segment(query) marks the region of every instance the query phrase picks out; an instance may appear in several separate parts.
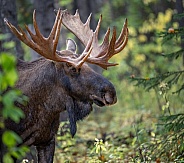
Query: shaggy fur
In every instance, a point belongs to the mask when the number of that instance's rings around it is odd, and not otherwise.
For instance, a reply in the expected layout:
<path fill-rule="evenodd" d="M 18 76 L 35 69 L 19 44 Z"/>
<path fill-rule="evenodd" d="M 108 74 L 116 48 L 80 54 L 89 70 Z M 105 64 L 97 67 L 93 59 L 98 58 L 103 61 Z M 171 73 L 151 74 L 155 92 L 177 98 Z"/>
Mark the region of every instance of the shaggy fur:
<path fill-rule="evenodd" d="M 24 144 L 29 146 L 33 145 L 36 146 L 38 158 L 38 162 L 44 163 L 45 162 L 49 163 L 53 162 L 53 158 L 55 147 L 55 135 L 57 132 L 59 125 L 59 114 L 66 110 L 68 114 L 70 125 L 70 130 L 73 137 L 77 130 L 76 122 L 83 119 L 85 117 L 92 111 L 92 104 L 95 103 L 100 106 L 114 104 L 116 101 L 116 93 L 112 84 L 105 78 L 95 72 L 85 64 L 79 70 L 66 63 L 59 63 L 48 60 L 44 58 L 41 58 L 32 62 L 25 62 L 18 59 L 17 68 L 19 76 L 19 80 L 16 84 L 16 87 L 22 91 L 29 99 L 26 106 L 16 103 L 25 113 L 25 118 L 21 120 L 18 125 L 10 120 L 6 120 L 6 128 L 11 129 L 21 136 Z"/>

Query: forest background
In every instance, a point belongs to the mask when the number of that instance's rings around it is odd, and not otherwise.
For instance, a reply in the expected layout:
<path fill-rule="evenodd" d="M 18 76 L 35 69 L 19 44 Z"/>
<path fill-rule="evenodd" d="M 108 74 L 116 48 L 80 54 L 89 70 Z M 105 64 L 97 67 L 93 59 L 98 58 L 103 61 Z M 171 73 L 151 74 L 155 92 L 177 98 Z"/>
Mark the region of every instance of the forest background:
<path fill-rule="evenodd" d="M 12 35 L 8 39 L 1 34 L 10 34 L 2 19 L 5 17 L 14 25 L 18 24 L 22 27 L 26 24 L 32 27 L 32 13 L 35 8 L 37 12 L 37 19 L 38 25 L 42 33 L 47 36 L 51 29 L 55 19 L 54 9 L 65 9 L 74 14 L 77 8 L 81 16 L 82 21 L 85 22 L 90 13 L 93 13 L 91 24 L 91 28 L 95 29 L 101 13 L 103 17 L 99 39 L 103 37 L 108 27 L 116 27 L 119 34 L 126 17 L 128 19 L 129 39 L 126 48 L 112 59 L 112 60 L 120 65 L 102 71 L 99 67 L 92 67 L 97 71 L 101 73 L 113 83 L 117 91 L 118 101 L 116 105 L 105 108 L 99 108 L 95 107 L 94 112 L 81 122 L 78 122 L 78 131 L 75 137 L 71 139 L 67 126 L 67 122 L 61 122 L 60 129 L 57 136 L 57 142 L 55 156 L 55 162 L 87 162 L 149 162 L 153 161 L 160 162 L 184 162 L 184 101 L 183 85 L 184 78 L 183 71 L 184 59 L 183 50 L 184 46 L 183 41 L 183 26 L 184 28 L 183 9 L 184 4 L 183 0 L 92 0 L 15 0 L 0 0 L 0 33 L 1 39 L 0 48 L 0 52 L 10 51 L 18 58 L 26 60 L 34 60 L 39 56 L 21 43 Z M 61 33 L 59 49 L 64 48 L 66 38 L 72 38 L 77 39 L 63 27 Z M 3 44 L 11 40 L 15 42 L 4 48 Z M 82 51 L 83 48 L 78 40 L 76 40 L 79 47 L 78 52 Z M 34 156 L 34 150 L 30 151 Z"/>

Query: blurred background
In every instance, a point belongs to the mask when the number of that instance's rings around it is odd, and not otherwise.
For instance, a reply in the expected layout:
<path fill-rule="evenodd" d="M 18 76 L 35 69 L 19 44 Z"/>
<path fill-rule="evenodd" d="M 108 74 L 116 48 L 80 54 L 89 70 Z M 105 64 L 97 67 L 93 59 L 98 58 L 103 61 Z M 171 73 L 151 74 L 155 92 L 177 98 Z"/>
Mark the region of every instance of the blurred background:
<path fill-rule="evenodd" d="M 74 138 L 71 138 L 67 126 L 67 122 L 61 122 L 60 129 L 58 133 L 55 157 L 55 163 L 66 162 L 140 162 L 180 162 L 184 161 L 184 145 L 183 141 L 184 133 L 184 95 L 183 91 L 184 87 L 183 83 L 184 79 L 183 71 L 184 59 L 183 50 L 184 46 L 183 42 L 183 26 L 184 22 L 183 15 L 184 0 L 73 0 L 1 0 L 0 9 L 1 14 L 0 27 L 0 33 L 9 33 L 8 28 L 4 25 L 3 18 L 5 17 L 14 25 L 18 25 L 24 28 L 25 23 L 32 29 L 32 14 L 34 9 L 36 9 L 36 18 L 40 29 L 44 36 L 48 36 L 52 28 L 55 18 L 54 9 L 66 9 L 73 15 L 78 8 L 82 22 L 85 22 L 90 13 L 92 13 L 91 28 L 95 29 L 101 13 L 103 17 L 99 36 L 99 40 L 102 40 L 107 28 L 115 26 L 119 34 L 123 26 L 125 18 L 128 18 L 129 40 L 127 45 L 123 51 L 113 57 L 111 61 L 120 65 L 102 71 L 99 67 L 93 67 L 97 72 L 101 73 L 113 83 L 117 91 L 118 103 L 110 107 L 102 108 L 94 107 L 94 111 L 86 118 L 82 121 L 78 123 L 78 131 Z M 12 34 L 11 37 L 5 40 L 6 42 L 11 40 L 15 41 L 15 47 L 12 53 L 17 57 L 29 61 L 40 57 L 32 51 L 26 46 L 18 41 Z M 84 48 L 76 38 L 62 26 L 62 29 L 58 49 L 63 49 L 67 38 L 72 38 L 76 40 L 78 47 L 78 54 Z M 179 128 L 177 125 L 165 131 L 167 124 L 177 122 Z M 1 41 L 0 47 L 0 51 L 7 50 L 2 47 L 3 41 Z M 66 119 L 66 115 L 61 115 L 61 120 Z M 174 79 L 173 74 L 178 75 Z M 34 149 L 31 153 L 34 155 Z M 180 76 L 177 72 L 181 72 Z"/>

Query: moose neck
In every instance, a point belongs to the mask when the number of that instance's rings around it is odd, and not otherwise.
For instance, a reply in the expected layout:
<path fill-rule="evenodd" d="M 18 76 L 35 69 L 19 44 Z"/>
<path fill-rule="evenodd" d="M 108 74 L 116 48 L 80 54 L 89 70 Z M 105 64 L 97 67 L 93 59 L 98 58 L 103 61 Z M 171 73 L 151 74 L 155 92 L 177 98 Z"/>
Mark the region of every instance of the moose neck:
<path fill-rule="evenodd" d="M 66 94 L 62 88 L 57 87 L 57 73 L 55 65 L 53 62 L 44 58 L 40 58 L 32 62 L 24 62 L 20 60 L 18 60 L 17 67 L 19 76 L 19 80 L 16 85 L 16 87 L 22 91 L 29 99 L 29 103 L 30 105 L 34 105 L 36 107 L 41 105 L 45 107 L 45 109 L 56 109 L 56 111 L 60 112 L 64 110 L 65 108 L 64 103 L 66 95 Z"/>

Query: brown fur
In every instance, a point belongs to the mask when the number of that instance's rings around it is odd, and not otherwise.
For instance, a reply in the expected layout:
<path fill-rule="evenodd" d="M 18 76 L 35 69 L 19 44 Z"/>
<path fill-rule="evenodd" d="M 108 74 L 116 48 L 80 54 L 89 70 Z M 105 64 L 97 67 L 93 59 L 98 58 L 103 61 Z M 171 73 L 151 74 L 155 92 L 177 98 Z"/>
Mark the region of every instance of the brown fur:
<path fill-rule="evenodd" d="M 73 137 L 77 131 L 76 121 L 81 120 L 91 112 L 92 108 L 92 104 L 95 103 L 100 106 L 108 105 L 116 103 L 116 93 L 114 88 L 112 84 L 106 79 L 100 75 L 95 72 L 85 64 L 80 69 L 76 69 L 66 63 L 60 63 L 51 61 L 44 58 L 41 58 L 37 60 L 32 62 L 25 62 L 18 59 L 17 68 L 19 76 L 19 80 L 15 86 L 22 91 L 29 99 L 29 100 L 25 106 L 18 103 L 16 104 L 25 112 L 25 119 L 22 119 L 18 125 L 10 120 L 6 120 L 6 127 L 14 131 L 20 135 L 23 140 L 23 144 L 30 146 L 32 145 L 36 146 L 38 154 L 38 162 L 44 163 L 49 163 L 53 162 L 53 158 L 55 145 L 55 135 L 58 129 L 59 123 L 59 114 L 64 111 L 67 110 L 69 116 L 70 126 L 70 130 Z M 100 99 L 105 99 L 105 103 Z"/>

